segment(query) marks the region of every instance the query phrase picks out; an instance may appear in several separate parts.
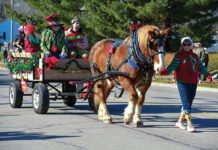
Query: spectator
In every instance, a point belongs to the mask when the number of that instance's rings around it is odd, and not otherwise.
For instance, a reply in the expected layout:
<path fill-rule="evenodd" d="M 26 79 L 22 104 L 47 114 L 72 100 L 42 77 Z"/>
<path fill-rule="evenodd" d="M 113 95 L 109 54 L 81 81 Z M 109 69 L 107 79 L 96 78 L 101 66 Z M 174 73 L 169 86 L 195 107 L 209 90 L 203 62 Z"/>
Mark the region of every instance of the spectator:
<path fill-rule="evenodd" d="M 1 49 L 2 44 L 0 40 L 0 53 L 1 51 L 2 47 Z M 0 56 L 0 60 L 1 62 L 1 58 Z"/>
<path fill-rule="evenodd" d="M 4 59 L 4 63 L 8 62 L 7 61 L 8 51 L 8 45 L 6 41 L 4 44 L 4 47 L 3 55 Z"/>
<path fill-rule="evenodd" d="M 204 48 L 205 52 L 205 56 L 203 62 L 203 64 L 205 67 L 207 69 L 209 61 L 209 57 L 208 50 L 207 48 Z M 203 80 L 205 81 L 206 80 L 206 76 L 204 76 Z"/>
<path fill-rule="evenodd" d="M 207 54 L 205 48 L 203 48 L 201 43 L 199 42 L 200 43 L 195 43 L 194 46 L 193 50 L 195 54 L 196 53 L 197 54 L 201 61 L 204 67 L 207 68 L 209 58 L 208 60 L 208 51 Z M 199 84 L 201 81 L 201 74 L 199 71 L 198 76 Z M 205 79 L 206 81 L 206 76 Z"/>

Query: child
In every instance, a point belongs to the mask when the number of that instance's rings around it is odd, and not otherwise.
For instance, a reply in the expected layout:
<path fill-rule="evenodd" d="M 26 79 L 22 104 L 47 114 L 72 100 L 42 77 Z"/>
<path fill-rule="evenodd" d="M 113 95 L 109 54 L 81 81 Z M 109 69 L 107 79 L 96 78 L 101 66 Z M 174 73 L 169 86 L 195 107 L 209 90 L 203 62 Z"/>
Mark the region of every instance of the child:
<path fill-rule="evenodd" d="M 25 47 L 25 52 L 29 53 L 33 52 L 37 52 L 40 51 L 40 39 L 39 39 L 34 35 L 35 29 L 35 28 L 32 24 L 28 24 L 26 27 L 26 34 L 24 42 L 25 44 L 24 43 Z"/>

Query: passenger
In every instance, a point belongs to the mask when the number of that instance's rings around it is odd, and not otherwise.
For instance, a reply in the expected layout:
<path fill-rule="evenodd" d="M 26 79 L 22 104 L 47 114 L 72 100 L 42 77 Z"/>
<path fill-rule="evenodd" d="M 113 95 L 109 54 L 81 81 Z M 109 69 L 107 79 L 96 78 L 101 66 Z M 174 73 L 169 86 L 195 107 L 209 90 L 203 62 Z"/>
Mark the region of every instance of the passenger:
<path fill-rule="evenodd" d="M 86 47 L 87 49 L 88 43 L 87 37 L 85 33 L 80 26 L 80 21 L 78 17 L 74 17 L 72 20 L 72 27 L 65 28 L 65 35 L 67 39 L 67 42 L 68 54 L 70 58 L 79 58 L 88 59 L 88 52 L 86 51 L 85 50 Z"/>
<path fill-rule="evenodd" d="M 19 34 L 16 36 L 15 43 L 13 46 L 14 46 L 14 52 L 20 52 L 25 51 L 24 46 L 25 31 L 26 27 L 26 23 L 25 23 L 19 27 L 18 32 Z"/>
<path fill-rule="evenodd" d="M 42 33 L 41 41 L 41 45 L 40 46 L 44 53 L 45 53 L 45 57 L 49 57 L 54 56 L 58 58 L 63 58 L 61 59 L 67 58 L 67 49 L 65 39 L 64 30 L 61 24 L 60 23 L 60 14 L 58 13 L 52 13 L 52 14 L 44 18 L 49 24 L 49 25 Z"/>
<path fill-rule="evenodd" d="M 34 25 L 30 24 L 29 23 L 26 27 L 26 31 L 25 42 L 25 52 L 29 53 L 33 52 L 37 52 L 40 51 L 40 39 L 35 36 L 34 31 L 35 33 L 35 29 Z"/>

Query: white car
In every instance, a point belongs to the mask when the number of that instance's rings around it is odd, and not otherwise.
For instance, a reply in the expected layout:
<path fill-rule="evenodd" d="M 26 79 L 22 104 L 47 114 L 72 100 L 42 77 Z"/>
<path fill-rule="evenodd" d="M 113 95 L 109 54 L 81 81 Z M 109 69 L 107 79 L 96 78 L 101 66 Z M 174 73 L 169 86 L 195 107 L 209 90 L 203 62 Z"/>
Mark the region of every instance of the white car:
<path fill-rule="evenodd" d="M 214 38 L 212 39 L 212 43 L 210 47 L 208 47 L 208 51 L 209 53 L 214 52 L 218 52 L 218 39 Z"/>

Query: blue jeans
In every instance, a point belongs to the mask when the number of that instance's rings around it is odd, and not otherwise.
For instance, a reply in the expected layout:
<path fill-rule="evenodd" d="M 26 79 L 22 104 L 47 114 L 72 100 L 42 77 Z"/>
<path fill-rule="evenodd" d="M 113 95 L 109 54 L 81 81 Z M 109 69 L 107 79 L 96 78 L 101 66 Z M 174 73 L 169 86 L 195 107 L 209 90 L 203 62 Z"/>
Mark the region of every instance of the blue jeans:
<path fill-rule="evenodd" d="M 184 113 L 185 114 L 189 114 L 191 113 L 191 109 L 193 101 L 195 97 L 197 88 L 197 84 L 193 83 L 187 83 L 177 82 L 178 89 L 182 103 L 182 110 Z"/>

